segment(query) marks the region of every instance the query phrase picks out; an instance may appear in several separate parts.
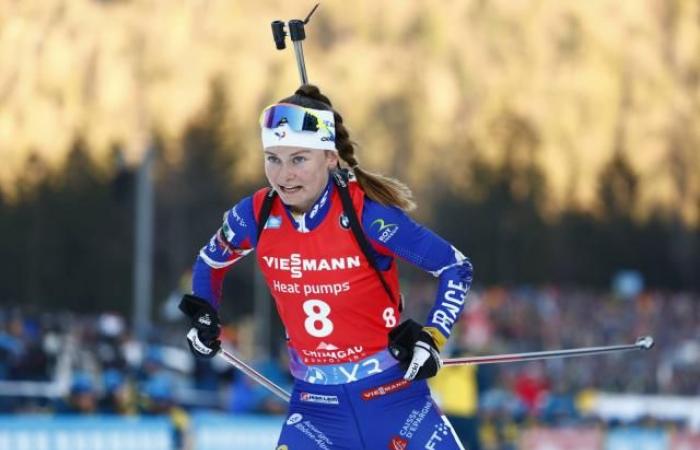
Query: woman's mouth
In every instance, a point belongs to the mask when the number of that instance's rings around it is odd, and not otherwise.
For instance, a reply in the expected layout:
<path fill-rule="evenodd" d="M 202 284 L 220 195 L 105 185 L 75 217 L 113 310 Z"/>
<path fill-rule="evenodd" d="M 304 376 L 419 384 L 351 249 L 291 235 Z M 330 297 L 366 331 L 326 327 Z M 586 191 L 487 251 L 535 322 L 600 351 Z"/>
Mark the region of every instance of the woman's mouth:
<path fill-rule="evenodd" d="M 293 194 L 298 192 L 303 188 L 300 186 L 279 186 L 281 191 L 282 192 L 286 194 Z"/>

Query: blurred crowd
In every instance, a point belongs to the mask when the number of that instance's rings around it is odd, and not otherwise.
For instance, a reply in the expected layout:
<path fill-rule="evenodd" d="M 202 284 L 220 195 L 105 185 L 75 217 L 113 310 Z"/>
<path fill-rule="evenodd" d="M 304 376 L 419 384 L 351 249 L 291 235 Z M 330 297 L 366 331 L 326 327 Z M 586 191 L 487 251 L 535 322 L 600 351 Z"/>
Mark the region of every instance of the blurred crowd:
<path fill-rule="evenodd" d="M 592 401 L 599 392 L 641 395 L 681 396 L 696 398 L 700 395 L 700 296 L 696 294 L 649 291 L 629 295 L 553 287 L 507 289 L 496 287 L 473 292 L 448 350 L 453 356 L 498 354 L 634 343 L 641 336 L 652 335 L 656 343 L 652 350 L 611 353 L 603 355 L 530 362 L 478 366 L 474 376 L 478 400 L 475 416 L 478 421 L 480 442 L 466 447 L 505 450 L 515 448 L 520 430 L 530 425 L 592 425 L 598 427 L 629 425 L 618 421 L 603 421 L 591 412 Z M 688 425 L 682 420 L 639 417 L 637 425 L 678 429 Z M 430 294 L 428 289 L 416 295 L 423 300 L 421 315 L 431 306 Z M 460 386 L 452 385 L 445 395 L 450 395 Z M 460 414 L 453 424 L 469 414 Z"/>
<path fill-rule="evenodd" d="M 482 448 L 504 449 L 522 423 L 563 423 L 590 420 L 586 415 L 586 399 L 596 391 L 700 397 L 700 295 L 649 291 L 626 297 L 610 293 L 552 287 L 493 288 L 472 291 L 467 307 L 445 352 L 450 356 L 506 353 L 632 343 L 641 335 L 653 335 L 657 346 L 650 352 L 624 352 L 600 356 L 481 366 L 473 372 L 475 411 L 465 415 L 479 421 Z M 22 308 L 0 308 L 0 413 L 127 414 L 168 414 L 180 429 L 186 428 L 188 412 L 204 409 L 246 413 L 282 413 L 286 406 L 221 360 L 195 361 L 189 354 L 183 337 L 188 325 L 182 320 L 158 325 L 147 339 L 136 339 L 122 316 L 113 312 L 90 316 L 66 312 L 37 314 Z M 263 353 L 248 348 L 255 339 L 255 327 L 250 319 L 229 324 L 224 330 L 224 345 L 237 351 L 262 372 L 287 390 L 291 385 L 283 349 L 271 358 L 254 357 Z M 433 302 L 433 284 L 408 284 L 406 314 L 417 319 L 424 317 Z"/>
<path fill-rule="evenodd" d="M 599 357 L 585 357 L 549 360 L 543 363 L 499 365 L 490 382 L 501 387 L 514 387 L 522 377 L 542 379 L 548 390 L 576 392 L 589 389 L 611 392 L 692 396 L 700 396 L 700 296 L 684 293 L 643 292 L 631 298 L 625 298 L 608 293 L 598 293 L 579 290 L 565 290 L 552 287 L 537 289 L 524 288 L 512 289 L 496 288 L 474 293 L 462 318 L 456 339 L 451 340 L 457 352 L 476 354 L 492 354 L 634 343 L 641 336 L 652 335 L 656 344 L 652 351 L 615 353 Z M 536 407 L 537 396 L 532 394 L 523 398 L 530 407 Z"/>

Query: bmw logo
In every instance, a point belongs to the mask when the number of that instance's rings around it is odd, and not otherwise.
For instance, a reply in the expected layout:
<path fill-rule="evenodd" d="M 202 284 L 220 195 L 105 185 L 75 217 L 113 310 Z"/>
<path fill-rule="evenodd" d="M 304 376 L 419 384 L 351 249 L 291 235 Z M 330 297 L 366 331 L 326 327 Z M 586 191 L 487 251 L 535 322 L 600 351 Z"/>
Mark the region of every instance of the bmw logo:
<path fill-rule="evenodd" d="M 350 229 L 350 221 L 348 217 L 344 214 L 341 214 L 339 218 L 339 222 L 341 227 L 346 230 Z"/>

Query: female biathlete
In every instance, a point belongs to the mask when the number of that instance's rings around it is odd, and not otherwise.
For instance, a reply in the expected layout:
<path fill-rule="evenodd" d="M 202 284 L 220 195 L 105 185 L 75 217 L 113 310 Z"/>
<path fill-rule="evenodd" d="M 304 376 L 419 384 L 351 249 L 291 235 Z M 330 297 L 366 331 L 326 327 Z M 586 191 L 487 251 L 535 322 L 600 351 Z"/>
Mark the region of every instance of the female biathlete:
<path fill-rule="evenodd" d="M 265 172 L 270 185 L 245 198 L 224 214 L 223 225 L 202 249 L 194 265 L 192 295 L 185 295 L 179 308 L 190 317 L 196 333 L 190 333 L 189 347 L 197 357 L 213 357 L 220 348 L 218 311 L 224 274 L 237 261 L 255 248 L 258 263 L 273 296 L 287 335 L 291 374 L 295 379 L 287 417 L 277 444 L 279 450 L 326 449 L 463 449 L 449 424 L 432 399 L 425 379 L 435 375 L 441 366 L 439 354 L 463 308 L 472 280 L 472 264 L 459 250 L 405 214 L 414 207 L 409 189 L 399 181 L 365 171 L 359 166 L 344 121 L 315 85 L 303 85 L 291 96 L 265 109 L 260 119 Z M 398 256 L 438 277 L 436 300 L 423 326 L 410 319 L 400 324 L 401 305 L 396 262 Z"/>

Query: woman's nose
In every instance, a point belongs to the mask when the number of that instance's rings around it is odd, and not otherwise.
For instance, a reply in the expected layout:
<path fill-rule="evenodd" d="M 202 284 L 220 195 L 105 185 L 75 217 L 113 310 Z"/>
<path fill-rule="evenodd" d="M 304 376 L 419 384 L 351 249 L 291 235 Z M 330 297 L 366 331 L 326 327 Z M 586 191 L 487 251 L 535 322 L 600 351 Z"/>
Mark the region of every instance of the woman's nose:
<path fill-rule="evenodd" d="M 290 164 L 284 163 L 283 163 L 281 167 L 280 174 L 280 178 L 285 181 L 293 179 L 295 177 L 295 173 L 293 169 Z"/>

